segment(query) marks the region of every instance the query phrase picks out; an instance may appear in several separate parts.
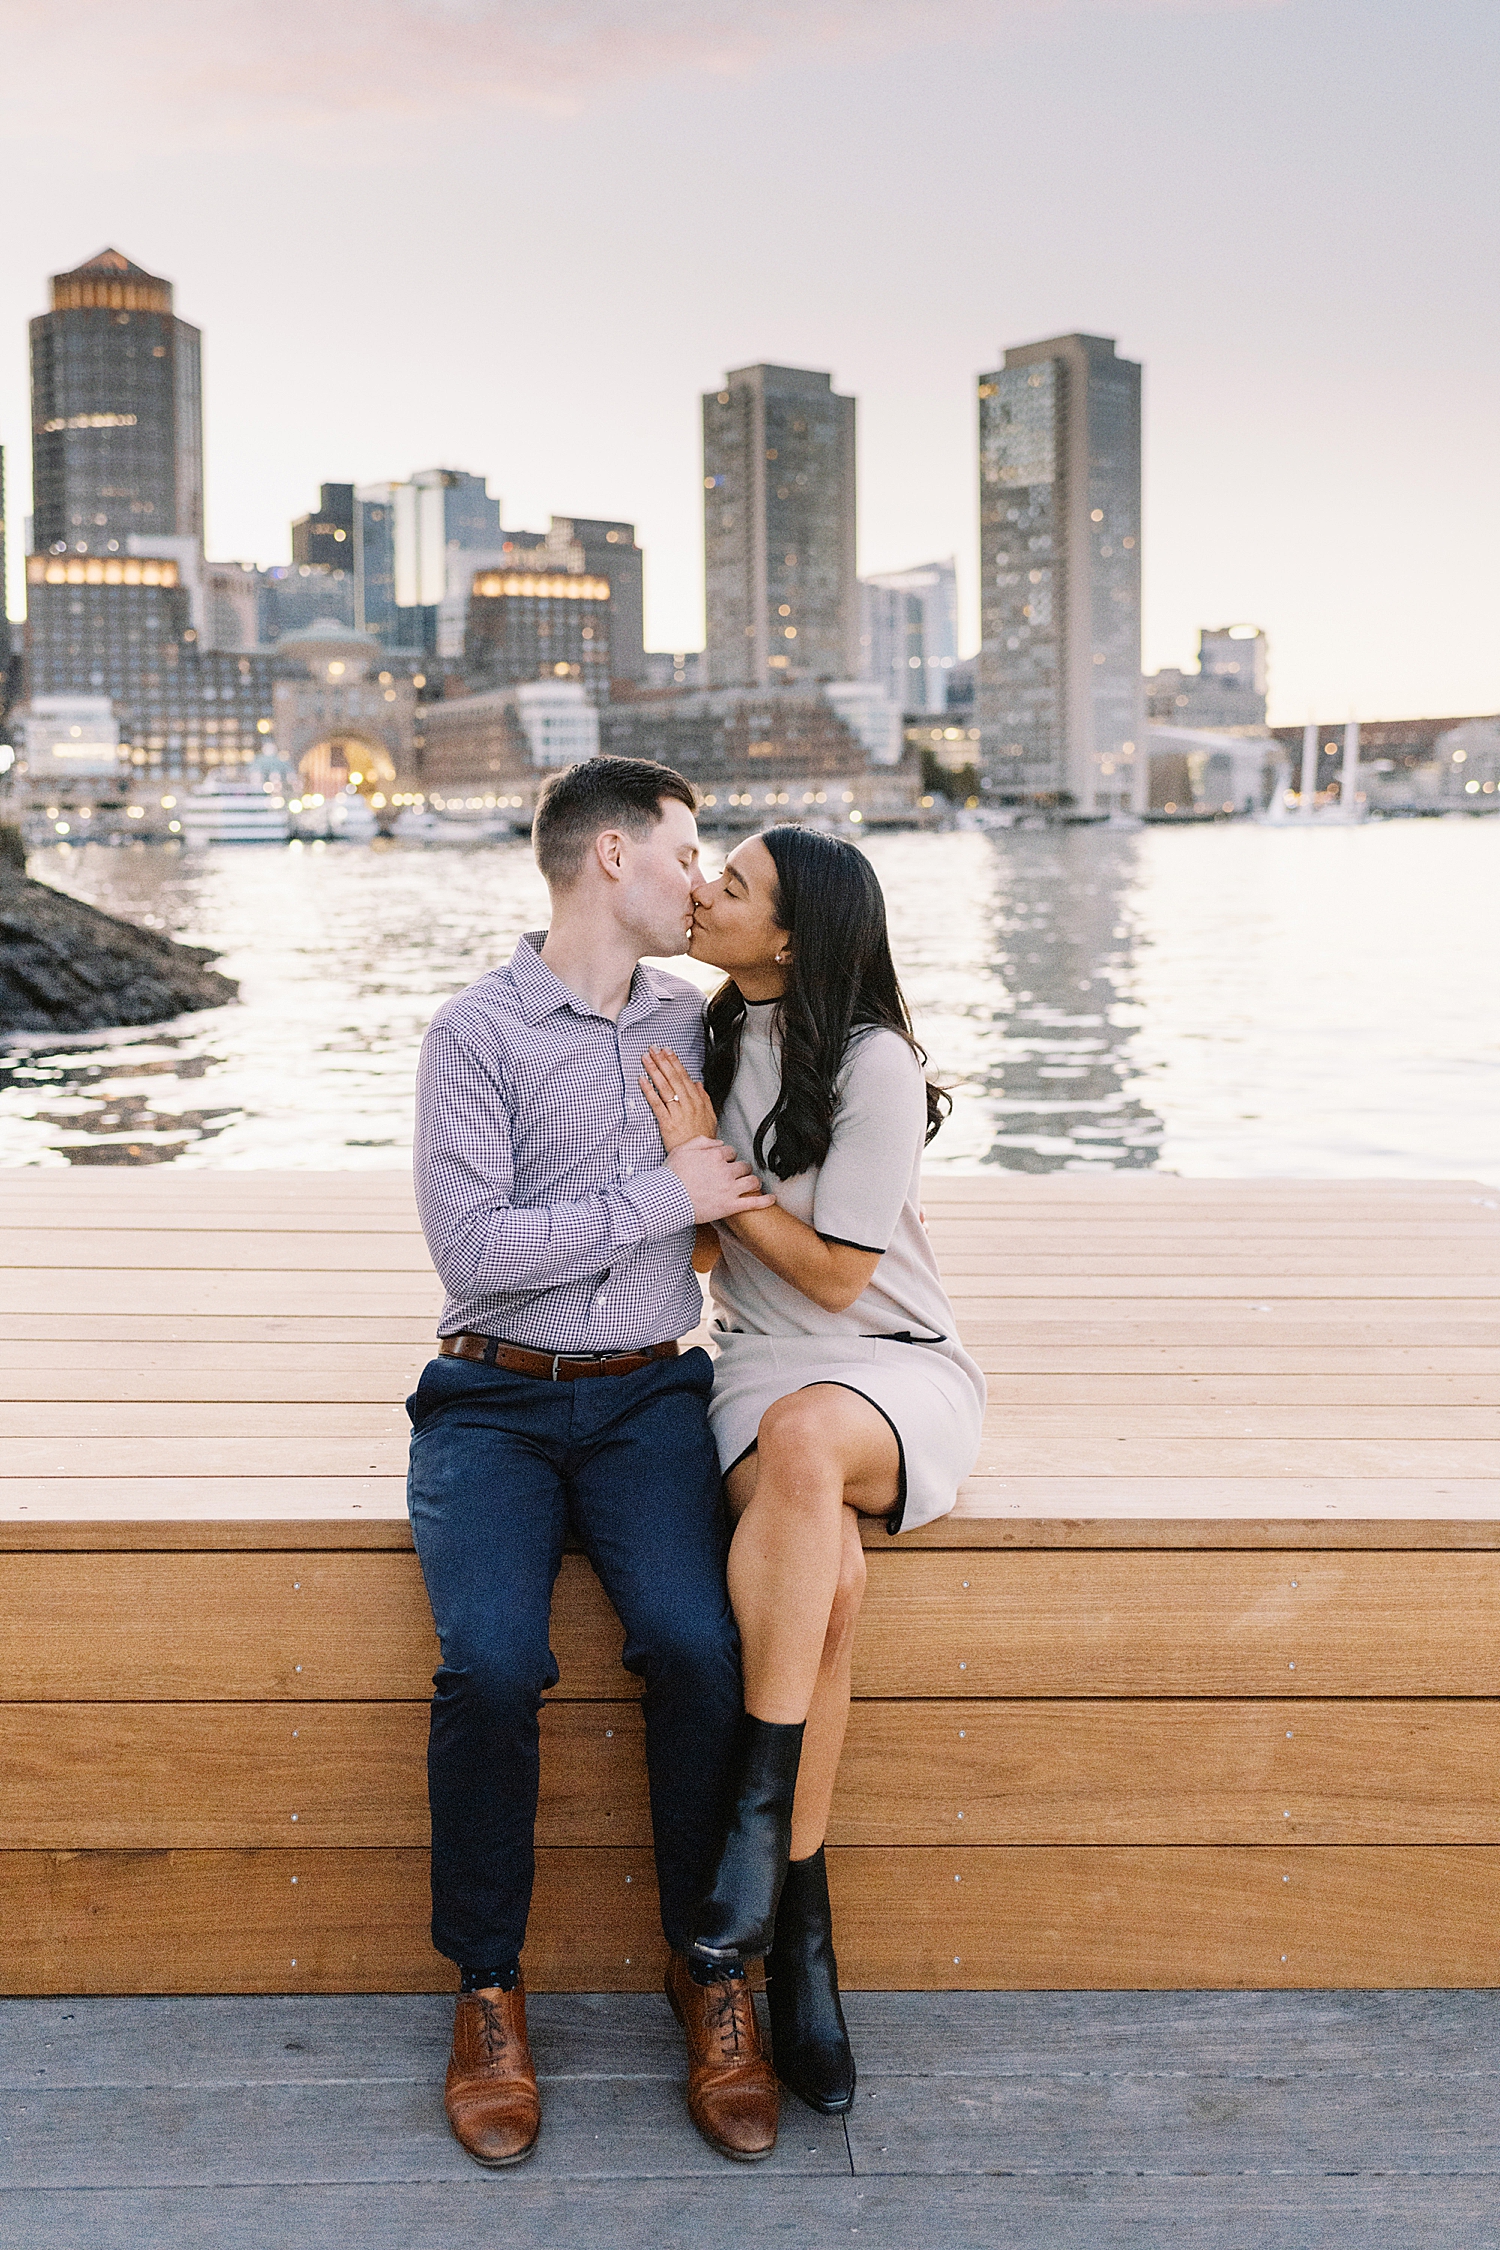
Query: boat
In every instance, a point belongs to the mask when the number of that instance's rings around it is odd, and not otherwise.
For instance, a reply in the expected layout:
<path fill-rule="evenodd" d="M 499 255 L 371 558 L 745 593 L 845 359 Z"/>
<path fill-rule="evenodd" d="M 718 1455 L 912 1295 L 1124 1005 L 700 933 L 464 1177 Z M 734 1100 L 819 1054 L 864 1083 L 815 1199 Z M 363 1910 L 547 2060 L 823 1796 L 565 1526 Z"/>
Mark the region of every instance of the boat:
<path fill-rule="evenodd" d="M 393 833 L 399 841 L 407 843 L 458 845 L 496 842 L 527 831 L 518 830 L 515 823 L 506 817 L 485 813 L 447 814 L 427 808 L 410 807 L 402 811 L 395 823 Z"/>
<path fill-rule="evenodd" d="M 177 811 L 184 846 L 198 848 L 220 844 L 258 843 L 285 844 L 292 833 L 284 769 L 273 759 L 257 759 L 245 766 L 221 767 L 179 800 Z"/>

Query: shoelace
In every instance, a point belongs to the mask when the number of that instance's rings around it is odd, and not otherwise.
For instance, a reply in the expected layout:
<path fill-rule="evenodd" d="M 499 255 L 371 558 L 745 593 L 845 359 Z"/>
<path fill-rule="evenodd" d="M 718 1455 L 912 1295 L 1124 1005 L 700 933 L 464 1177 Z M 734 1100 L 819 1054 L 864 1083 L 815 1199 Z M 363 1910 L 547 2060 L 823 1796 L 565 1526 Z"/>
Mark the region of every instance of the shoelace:
<path fill-rule="evenodd" d="M 495 2001 L 483 1995 L 477 1995 L 481 2019 L 480 2032 L 486 2062 L 492 2064 L 504 2058 L 509 2042 L 508 2031 L 501 2008 Z"/>
<path fill-rule="evenodd" d="M 745 2005 L 751 2005 L 748 1983 L 743 1979 L 722 1979 L 708 1986 L 707 2029 L 719 2044 L 721 2060 L 731 2062 L 738 2060 L 745 2042 L 746 2028 L 742 2012 Z"/>

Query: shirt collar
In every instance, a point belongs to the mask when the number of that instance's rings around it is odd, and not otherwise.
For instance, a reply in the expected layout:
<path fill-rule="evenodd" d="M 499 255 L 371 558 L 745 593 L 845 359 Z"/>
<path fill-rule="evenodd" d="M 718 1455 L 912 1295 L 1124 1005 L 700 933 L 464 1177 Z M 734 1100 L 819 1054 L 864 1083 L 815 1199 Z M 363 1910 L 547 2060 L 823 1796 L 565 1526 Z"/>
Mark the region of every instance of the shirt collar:
<path fill-rule="evenodd" d="M 544 929 L 524 933 L 518 941 L 508 966 L 520 1000 L 521 1012 L 528 1022 L 538 1023 L 564 1007 L 586 1017 L 597 1014 L 557 977 L 539 955 L 548 933 Z M 634 973 L 628 999 L 616 1023 L 621 1025 L 655 1011 L 663 1002 L 654 971 L 639 963 Z"/>

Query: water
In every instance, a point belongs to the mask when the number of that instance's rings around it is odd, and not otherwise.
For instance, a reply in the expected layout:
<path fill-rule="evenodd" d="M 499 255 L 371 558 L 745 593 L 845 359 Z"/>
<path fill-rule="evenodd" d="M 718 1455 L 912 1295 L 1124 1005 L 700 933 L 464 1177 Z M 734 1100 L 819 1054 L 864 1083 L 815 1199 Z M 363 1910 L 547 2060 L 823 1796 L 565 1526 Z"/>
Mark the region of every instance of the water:
<path fill-rule="evenodd" d="M 954 1089 L 954 1114 L 928 1155 L 935 1166 L 1036 1171 L 1159 1168 L 1190 1175 L 1500 1177 L 1500 822 L 1457 819 L 1312 831 L 1249 827 L 872 836 L 867 847 L 886 887 L 897 957 L 933 1071 Z M 145 1030 L 10 1042 L 0 1056 L 0 1164 L 169 1163 L 202 1167 L 358 1168 L 404 1166 L 410 1141 L 414 1058 L 424 1025 L 441 999 L 508 955 L 519 933 L 544 919 L 544 892 L 523 842 L 460 851 L 397 847 L 51 849 L 35 856 L 31 872 L 104 908 L 225 951 L 221 966 L 241 982 L 242 1004 Z"/>

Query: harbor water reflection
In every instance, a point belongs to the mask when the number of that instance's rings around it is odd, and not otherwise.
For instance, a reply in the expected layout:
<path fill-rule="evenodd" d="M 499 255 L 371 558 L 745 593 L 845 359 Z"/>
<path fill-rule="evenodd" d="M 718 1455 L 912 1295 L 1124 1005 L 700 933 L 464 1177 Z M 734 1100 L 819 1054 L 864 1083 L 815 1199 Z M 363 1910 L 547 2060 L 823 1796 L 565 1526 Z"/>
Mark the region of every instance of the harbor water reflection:
<path fill-rule="evenodd" d="M 867 847 L 886 887 L 897 957 L 934 1073 L 954 1090 L 954 1114 L 928 1154 L 932 1165 L 1032 1171 L 1163 1167 L 1186 1174 L 1500 1176 L 1500 1018 L 1493 987 L 1500 928 L 1500 823 L 1457 819 L 1315 832 L 1255 827 L 872 835 Z M 169 846 L 53 850 L 35 856 L 31 872 L 102 907 L 216 949 L 241 985 L 241 1004 L 146 1030 L 11 1042 L 0 1055 L 0 1162 L 317 1168 L 400 1167 L 410 1144 L 414 1058 L 425 1022 L 442 999 L 507 956 L 520 932 L 544 919 L 544 893 L 524 842 L 443 851 L 396 845 L 220 849 L 186 855 Z"/>

